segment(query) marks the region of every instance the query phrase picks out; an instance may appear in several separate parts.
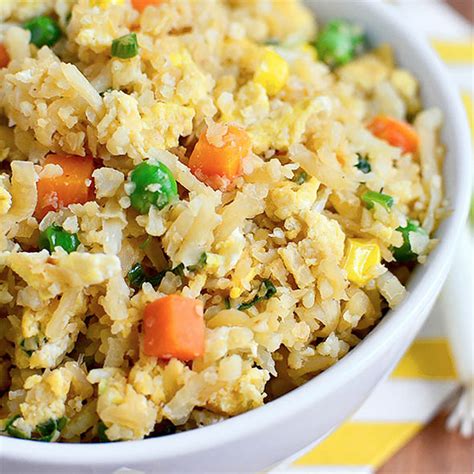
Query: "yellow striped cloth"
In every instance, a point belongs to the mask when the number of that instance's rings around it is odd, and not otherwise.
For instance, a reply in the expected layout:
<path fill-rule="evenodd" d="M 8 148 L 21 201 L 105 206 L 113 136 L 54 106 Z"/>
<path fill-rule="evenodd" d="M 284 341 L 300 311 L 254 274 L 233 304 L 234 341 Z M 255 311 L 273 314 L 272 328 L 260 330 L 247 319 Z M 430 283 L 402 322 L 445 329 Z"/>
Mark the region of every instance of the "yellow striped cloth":
<path fill-rule="evenodd" d="M 285 463 L 277 468 L 276 472 L 337 473 L 372 473 L 380 467 L 415 435 L 436 414 L 441 404 L 457 389 L 456 374 L 448 342 L 443 329 L 442 315 L 435 312 L 387 381 L 379 386 L 358 412 L 321 443 L 296 460 Z M 435 50 L 448 67 L 454 82 L 459 88 L 466 110 L 474 141 L 474 120 L 472 75 L 474 60 L 474 40 L 470 33 L 470 25 L 445 5 L 434 0 L 423 2 L 423 9 L 415 1 L 399 0 L 395 6 L 406 19 L 413 22 L 413 27 L 425 32 Z M 441 30 L 445 34 L 443 38 L 438 37 Z M 390 406 L 389 414 L 385 409 Z"/>

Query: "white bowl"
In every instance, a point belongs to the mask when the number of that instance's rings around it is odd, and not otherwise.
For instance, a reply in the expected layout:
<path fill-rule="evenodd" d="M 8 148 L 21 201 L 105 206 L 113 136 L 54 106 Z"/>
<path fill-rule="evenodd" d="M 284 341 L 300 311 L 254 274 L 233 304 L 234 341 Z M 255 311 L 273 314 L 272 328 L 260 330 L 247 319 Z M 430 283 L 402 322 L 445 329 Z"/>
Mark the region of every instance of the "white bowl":
<path fill-rule="evenodd" d="M 301 387 L 260 408 L 212 426 L 162 438 L 103 444 L 50 444 L 0 437 L 3 473 L 46 473 L 50 474 L 111 473 L 121 467 L 135 468 L 150 473 L 193 472 L 254 472 L 275 464 L 326 435 L 354 412 L 366 398 L 377 383 L 387 376 L 413 339 L 429 313 L 448 271 L 455 244 L 466 217 L 470 195 L 470 140 L 465 115 L 455 87 L 437 58 L 425 42 L 404 25 L 403 18 L 396 15 L 390 6 L 368 0 L 308 1 L 322 21 L 335 17 L 347 18 L 364 26 L 373 43 L 388 42 L 395 48 L 399 63 L 414 73 L 421 83 L 424 106 L 438 106 L 443 110 L 445 121 L 442 138 L 448 149 L 444 170 L 446 190 L 453 212 L 442 224 L 438 232 L 440 243 L 430 256 L 427 264 L 417 268 L 408 286 L 409 296 L 394 310 L 389 312 L 364 341 L 334 366 Z"/>

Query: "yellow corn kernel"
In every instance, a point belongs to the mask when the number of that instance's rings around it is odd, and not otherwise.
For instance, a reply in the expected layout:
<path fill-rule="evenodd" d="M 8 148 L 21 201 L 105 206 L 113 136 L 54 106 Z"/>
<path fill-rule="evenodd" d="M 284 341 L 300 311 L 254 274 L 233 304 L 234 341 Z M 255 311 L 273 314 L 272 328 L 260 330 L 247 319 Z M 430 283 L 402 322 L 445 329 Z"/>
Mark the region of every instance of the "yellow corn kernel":
<path fill-rule="evenodd" d="M 261 62 L 254 75 L 254 81 L 264 87 L 269 95 L 276 95 L 284 86 L 288 78 L 289 72 L 288 64 L 280 55 L 270 48 L 266 48 L 262 58 Z"/>
<path fill-rule="evenodd" d="M 242 294 L 243 290 L 243 289 L 236 287 L 235 287 L 230 290 L 230 297 L 233 299 L 237 298 Z"/>
<path fill-rule="evenodd" d="M 97 6 L 101 8 L 102 9 L 106 9 L 113 5 L 122 5 L 124 4 L 124 0 L 90 0 L 90 5 L 93 7 Z"/>
<path fill-rule="evenodd" d="M 372 279 L 374 275 L 374 269 L 381 261 L 381 253 L 380 248 L 375 240 L 361 239 L 348 239 L 346 257 L 345 256 L 344 270 L 346 270 L 348 279 L 353 282 L 361 286 L 365 285 L 368 281 Z"/>

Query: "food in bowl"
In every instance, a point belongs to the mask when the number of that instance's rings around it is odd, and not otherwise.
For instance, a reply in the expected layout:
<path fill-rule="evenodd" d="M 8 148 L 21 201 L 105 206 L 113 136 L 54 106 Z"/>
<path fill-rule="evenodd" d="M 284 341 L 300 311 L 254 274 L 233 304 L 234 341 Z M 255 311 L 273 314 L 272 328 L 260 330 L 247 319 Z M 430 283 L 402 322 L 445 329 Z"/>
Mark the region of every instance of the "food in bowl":
<path fill-rule="evenodd" d="M 405 283 L 416 263 L 423 263 L 436 242 L 431 236 L 445 211 L 440 165 L 444 152 L 437 135 L 443 121 L 439 109 L 423 110 L 415 77 L 397 66 L 389 45 L 367 46 L 362 30 L 339 18 L 317 28 L 316 19 L 299 1 L 59 0 L 39 2 L 4 2 L 0 11 L 3 16 L 0 81 L 2 175 L 0 192 L 1 330 L 0 372 L 2 431 L 9 436 L 47 441 L 89 442 L 140 439 L 208 425 L 254 408 L 298 386 L 334 364 L 363 339 L 389 309 L 405 298 Z"/>

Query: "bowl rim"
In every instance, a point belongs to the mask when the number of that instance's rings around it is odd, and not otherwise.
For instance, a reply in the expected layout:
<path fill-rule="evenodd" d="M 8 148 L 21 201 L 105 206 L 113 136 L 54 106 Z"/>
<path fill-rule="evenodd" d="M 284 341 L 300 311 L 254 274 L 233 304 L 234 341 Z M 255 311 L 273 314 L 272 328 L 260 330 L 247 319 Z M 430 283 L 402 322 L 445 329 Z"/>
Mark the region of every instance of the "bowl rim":
<path fill-rule="evenodd" d="M 470 151 L 471 147 L 469 128 L 457 89 L 451 87 L 449 76 L 443 65 L 424 39 L 419 37 L 397 17 L 391 6 L 368 0 L 359 1 L 370 16 L 386 23 L 389 28 L 406 37 L 413 50 L 413 54 L 421 60 L 424 68 L 431 73 L 433 82 L 444 98 L 451 115 L 458 121 L 458 133 L 453 139 L 452 147 L 459 155 L 456 162 L 460 166 L 456 171 L 456 188 L 452 195 L 453 212 L 449 218 L 449 223 L 439 230 L 442 237 L 439 244 L 430 256 L 421 273 L 431 272 L 430 278 L 424 276 L 415 283 L 402 303 L 388 312 L 379 325 L 365 337 L 363 341 L 333 366 L 298 388 L 260 407 L 216 424 L 166 437 L 110 443 L 43 443 L 0 436 L 2 458 L 32 464 L 45 464 L 69 467 L 85 462 L 99 466 L 135 463 L 179 457 L 185 448 L 187 454 L 214 448 L 272 426 L 283 418 L 291 418 L 295 413 L 303 410 L 317 399 L 339 388 L 346 381 L 342 374 L 360 372 L 372 360 L 386 350 L 386 344 L 395 339 L 414 320 L 407 313 L 414 317 L 430 304 L 446 277 L 456 242 L 465 223 L 470 201 L 471 177 Z M 273 416 L 277 412 L 282 415 L 278 417 Z M 387 341 L 381 345 L 382 337 Z"/>

